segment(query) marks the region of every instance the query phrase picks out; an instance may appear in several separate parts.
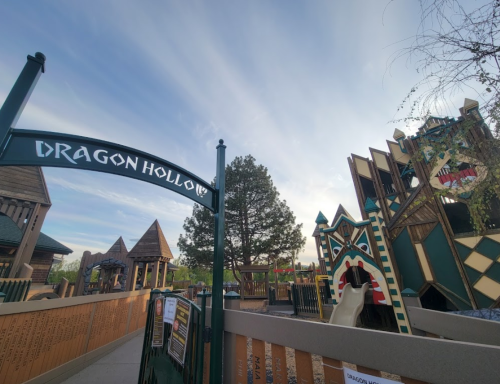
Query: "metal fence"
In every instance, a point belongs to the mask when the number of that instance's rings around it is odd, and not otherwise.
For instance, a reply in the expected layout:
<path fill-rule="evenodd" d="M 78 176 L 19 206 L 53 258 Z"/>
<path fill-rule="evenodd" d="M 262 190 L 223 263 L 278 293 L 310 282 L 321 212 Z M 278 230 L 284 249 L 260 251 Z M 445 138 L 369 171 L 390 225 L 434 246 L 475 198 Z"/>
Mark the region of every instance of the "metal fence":
<path fill-rule="evenodd" d="M 158 290 L 153 290 L 151 294 L 147 310 L 147 319 L 145 331 L 139 378 L 138 384 L 147 384 L 166 383 L 201 384 L 203 380 L 204 338 L 205 311 L 204 304 L 200 307 L 184 297 L 173 293 L 162 292 Z M 189 318 L 188 333 L 185 342 L 186 353 L 184 363 L 185 364 L 181 364 L 172 357 L 168 352 L 173 326 L 168 323 L 163 323 L 163 347 L 152 347 L 154 321 L 155 299 L 160 296 L 165 297 L 173 297 L 180 301 L 187 303 L 190 307 L 191 314 Z"/>
<path fill-rule="evenodd" d="M 294 310 L 294 312 L 296 315 L 300 312 L 306 313 L 319 314 L 320 313 L 318 301 L 318 297 L 316 288 L 316 284 L 293 284 L 291 287 Z M 328 288 L 324 285 L 320 285 L 320 295 L 321 301 L 324 305 L 328 303 Z"/>

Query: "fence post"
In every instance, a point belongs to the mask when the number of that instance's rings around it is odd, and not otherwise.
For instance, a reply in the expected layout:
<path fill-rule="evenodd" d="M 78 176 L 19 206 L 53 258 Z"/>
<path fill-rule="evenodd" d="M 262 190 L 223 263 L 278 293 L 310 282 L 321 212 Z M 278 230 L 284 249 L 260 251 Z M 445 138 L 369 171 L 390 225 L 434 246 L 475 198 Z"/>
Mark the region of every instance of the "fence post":
<path fill-rule="evenodd" d="M 68 279 L 67 279 L 63 277 L 61 280 L 59 287 L 58 292 L 57 292 L 60 298 L 65 298 L 69 282 Z"/>
<path fill-rule="evenodd" d="M 408 308 L 413 307 L 422 308 L 422 306 L 418 294 L 410 288 L 407 288 L 401 291 L 401 295 L 406 309 L 407 308 L 406 314 L 408 317 L 408 312 L 409 312 Z M 418 336 L 426 336 L 426 333 L 424 331 L 414 328 L 410 318 L 408 318 L 408 322 L 410 325 L 413 335 Z"/>
<path fill-rule="evenodd" d="M 189 285 L 188 288 L 188 292 L 189 298 L 190 300 L 194 300 L 194 285 Z"/>
<path fill-rule="evenodd" d="M 235 361 L 236 351 L 236 334 L 224 332 L 224 363 L 223 384 L 232 384 L 237 382 L 236 377 Z M 234 310 L 240 310 L 241 296 L 235 292 L 229 292 L 224 295 L 225 303 L 225 309 Z"/>
<path fill-rule="evenodd" d="M 291 284 L 292 301 L 294 313 L 294 315 L 298 315 L 298 310 L 297 305 L 298 307 L 297 296 L 297 289 L 295 284 Z"/>
<path fill-rule="evenodd" d="M 19 278 L 30 279 L 32 275 L 33 271 L 33 267 L 29 265 L 26 263 L 25 262 L 21 268 L 21 270 L 19 276 Z"/>
<path fill-rule="evenodd" d="M 200 306 L 201 310 L 200 322 L 198 332 L 199 330 L 198 341 L 198 358 L 196 368 L 196 372 L 197 384 L 201 384 L 203 381 L 203 376 L 204 368 L 203 370 L 204 358 L 204 351 L 205 347 L 204 345 L 205 341 L 203 336 L 205 331 L 205 326 L 207 299 L 211 297 L 211 293 L 208 293 L 205 288 L 201 292 L 197 294 L 197 304 Z"/>

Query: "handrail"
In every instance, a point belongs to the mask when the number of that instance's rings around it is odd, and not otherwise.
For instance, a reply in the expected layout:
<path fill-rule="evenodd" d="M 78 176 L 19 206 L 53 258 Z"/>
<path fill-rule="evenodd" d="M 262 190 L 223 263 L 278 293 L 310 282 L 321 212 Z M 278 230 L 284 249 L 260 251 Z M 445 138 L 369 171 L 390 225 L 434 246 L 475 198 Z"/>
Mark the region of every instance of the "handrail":
<path fill-rule="evenodd" d="M 224 331 L 318 355 L 328 358 L 338 360 L 435 384 L 497 382 L 500 375 L 500 347 L 432 338 L 427 338 L 358 328 L 333 325 L 272 316 L 267 316 L 235 310 L 224 310 Z"/>
<path fill-rule="evenodd" d="M 407 309 L 409 319 L 412 327 L 454 340 L 491 345 L 500 346 L 500 322 L 464 316 L 450 313 L 434 311 L 426 309 L 408 306 Z"/>

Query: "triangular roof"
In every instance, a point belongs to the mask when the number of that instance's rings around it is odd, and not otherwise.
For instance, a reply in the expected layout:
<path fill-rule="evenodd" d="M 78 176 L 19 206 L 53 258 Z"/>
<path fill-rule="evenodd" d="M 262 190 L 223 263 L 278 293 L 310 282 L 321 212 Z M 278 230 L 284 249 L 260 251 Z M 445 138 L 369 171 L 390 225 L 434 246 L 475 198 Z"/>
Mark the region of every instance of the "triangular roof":
<path fill-rule="evenodd" d="M 394 140 L 396 140 L 396 142 L 399 138 L 404 137 L 402 138 L 406 137 L 405 133 L 397 128 L 396 127 L 393 135 Z"/>
<path fill-rule="evenodd" d="M 50 205 L 51 203 L 48 191 L 41 167 L 31 166 L 6 166 L 4 167 L 0 167 L 0 180 L 9 181 L 0 185 L 0 196 L 14 198 L 23 201 L 27 201 Z"/>
<path fill-rule="evenodd" d="M 335 224 L 341 216 L 342 215 L 343 215 L 353 220 L 354 220 L 352 217 L 340 203 L 334 218 L 332 221 L 331 226 L 334 226 Z"/>
<path fill-rule="evenodd" d="M 328 221 L 322 212 L 320 211 L 318 214 L 318 215 L 315 222 L 319 225 L 320 224 L 328 224 Z"/>
<path fill-rule="evenodd" d="M 376 212 L 380 211 L 380 209 L 371 198 L 368 197 L 365 203 L 364 210 L 365 208 L 365 212 Z"/>
<path fill-rule="evenodd" d="M 13 247 L 19 247 L 23 235 L 21 230 L 10 217 L 0 213 L 0 245 L 3 245 Z M 35 246 L 35 250 L 40 251 L 58 254 L 62 254 L 66 255 L 73 252 L 72 250 L 43 233 L 40 233 Z"/>
<path fill-rule="evenodd" d="M 120 236 L 117 240 L 106 253 L 128 253 L 128 251 L 122 237 Z"/>
<path fill-rule="evenodd" d="M 476 100 L 472 100 L 472 99 L 465 98 L 464 103 L 464 110 L 466 111 L 471 108 L 477 107 L 479 104 Z"/>
<path fill-rule="evenodd" d="M 312 237 L 315 237 L 320 236 L 319 225 L 317 224 L 313 232 Z"/>
<path fill-rule="evenodd" d="M 145 259 L 143 260 L 158 259 L 166 259 L 168 260 L 173 259 L 173 256 L 159 224 L 156 219 L 154 222 L 128 254 L 127 257 L 133 258 L 138 260 Z"/>

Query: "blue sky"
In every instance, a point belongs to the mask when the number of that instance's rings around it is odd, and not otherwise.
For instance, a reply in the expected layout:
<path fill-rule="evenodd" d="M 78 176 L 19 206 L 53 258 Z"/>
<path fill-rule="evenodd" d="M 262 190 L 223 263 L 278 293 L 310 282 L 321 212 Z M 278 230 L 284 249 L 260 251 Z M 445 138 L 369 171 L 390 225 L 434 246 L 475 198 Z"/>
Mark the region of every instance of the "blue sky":
<path fill-rule="evenodd" d="M 413 35 L 418 25 L 416 1 L 256 1 L 93 1 L 24 1 L 0 3 L 0 100 L 4 100 L 26 61 L 26 55 L 41 51 L 47 56 L 46 68 L 16 128 L 47 130 L 98 138 L 143 150 L 168 160 L 209 181 L 215 176 L 216 147 L 220 138 L 225 139 L 227 161 L 250 154 L 267 167 L 277 188 L 303 226 L 308 243 L 299 257 L 304 264 L 317 260 L 312 234 L 317 214 L 320 209 L 331 221 L 340 202 L 356 219 L 360 216 L 346 158 L 352 153 L 368 157 L 370 147 L 384 150 L 396 127 L 410 133 L 408 128 L 387 122 L 394 117 L 398 104 L 419 77 L 415 70 L 401 61 L 387 74 L 388 57 L 400 46 L 395 43 Z M 192 201 L 167 190 L 128 178 L 83 171 L 43 168 L 53 204 L 41 230 L 76 251 L 68 259 L 80 258 L 84 250 L 105 252 L 122 235 L 129 250 L 157 218 L 176 258 L 179 254 L 177 244 L 184 220 L 192 211 Z M 456 109 L 463 100 L 464 95 L 457 95 Z"/>

